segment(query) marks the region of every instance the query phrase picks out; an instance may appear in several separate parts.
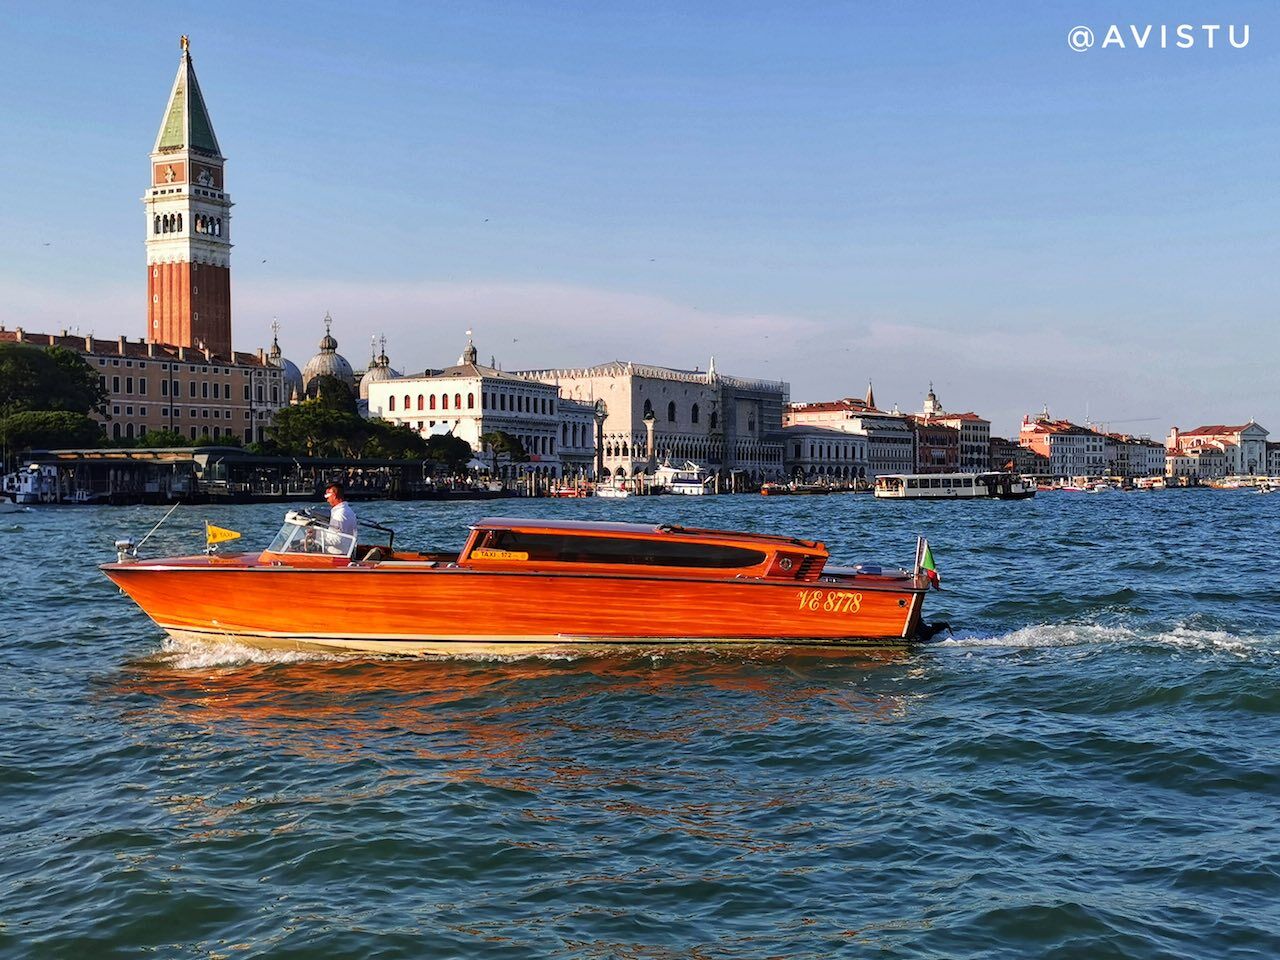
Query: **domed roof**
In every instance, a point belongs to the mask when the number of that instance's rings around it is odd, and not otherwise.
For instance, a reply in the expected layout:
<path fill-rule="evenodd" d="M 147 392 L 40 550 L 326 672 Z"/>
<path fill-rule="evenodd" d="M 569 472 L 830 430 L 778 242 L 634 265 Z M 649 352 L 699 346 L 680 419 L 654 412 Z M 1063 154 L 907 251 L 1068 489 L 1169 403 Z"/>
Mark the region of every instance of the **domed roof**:
<path fill-rule="evenodd" d="M 304 390 L 302 374 L 294 363 L 283 356 L 278 341 L 279 323 L 273 322 L 273 342 L 268 355 L 268 363 L 282 370 L 283 376 L 283 398 L 287 403 L 296 392 L 298 396 L 302 395 Z"/>
<path fill-rule="evenodd" d="M 338 345 L 336 339 L 332 337 L 330 330 L 332 322 L 331 316 L 327 312 L 324 319 L 326 330 L 325 335 L 320 342 L 320 352 L 309 360 L 304 367 L 301 374 L 304 392 L 310 393 L 313 384 L 318 378 L 327 376 L 339 379 L 354 389 L 355 379 L 353 370 L 349 362 L 336 352 Z"/>
<path fill-rule="evenodd" d="M 385 336 L 380 341 L 381 352 L 377 355 L 372 357 L 368 367 L 360 378 L 359 389 L 359 399 L 368 400 L 369 384 L 398 378 L 403 375 L 390 367 L 390 362 L 385 350 Z"/>

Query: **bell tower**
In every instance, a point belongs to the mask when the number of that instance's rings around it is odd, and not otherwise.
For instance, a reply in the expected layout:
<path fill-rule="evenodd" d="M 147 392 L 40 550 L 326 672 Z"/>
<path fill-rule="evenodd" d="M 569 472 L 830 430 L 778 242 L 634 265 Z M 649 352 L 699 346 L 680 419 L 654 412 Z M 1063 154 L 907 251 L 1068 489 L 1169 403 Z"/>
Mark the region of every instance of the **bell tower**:
<path fill-rule="evenodd" d="M 222 357 L 231 358 L 230 261 L 230 198 L 224 189 L 224 159 L 216 139 L 190 57 L 188 37 L 181 37 L 182 58 L 151 156 L 151 180 L 145 196 L 148 291 L 147 341 L 208 350 Z"/>

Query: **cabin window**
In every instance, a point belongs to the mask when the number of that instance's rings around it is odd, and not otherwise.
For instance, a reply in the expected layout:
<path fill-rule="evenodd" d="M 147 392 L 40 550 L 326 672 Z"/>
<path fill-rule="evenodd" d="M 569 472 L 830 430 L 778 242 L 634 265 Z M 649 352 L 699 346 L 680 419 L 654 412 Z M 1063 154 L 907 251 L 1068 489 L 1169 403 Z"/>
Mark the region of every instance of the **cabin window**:
<path fill-rule="evenodd" d="M 674 540 L 656 540 L 576 535 L 569 533 L 532 533 L 517 531 L 493 531 L 486 537 L 485 546 L 502 550 L 527 553 L 530 560 L 578 563 L 661 566 L 718 569 L 755 567 L 763 563 L 766 557 L 765 552 L 741 547 Z"/>

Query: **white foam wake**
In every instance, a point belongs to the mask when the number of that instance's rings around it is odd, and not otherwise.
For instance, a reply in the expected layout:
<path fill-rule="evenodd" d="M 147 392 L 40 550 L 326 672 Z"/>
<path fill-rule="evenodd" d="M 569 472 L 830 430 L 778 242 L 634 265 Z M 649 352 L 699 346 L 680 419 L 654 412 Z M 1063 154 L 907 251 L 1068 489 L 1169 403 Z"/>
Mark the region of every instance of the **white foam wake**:
<path fill-rule="evenodd" d="M 1041 623 L 998 634 L 962 631 L 935 644 L 940 647 L 977 647 L 1040 648 L 1097 645 L 1131 646 L 1140 645 L 1163 645 L 1193 651 L 1229 653 L 1241 657 L 1280 652 L 1280 636 L 1270 635 L 1244 636 L 1225 631 L 1199 629 L 1180 624 L 1164 630 L 1142 630 L 1124 626 L 1089 624 L 1053 624 Z"/>

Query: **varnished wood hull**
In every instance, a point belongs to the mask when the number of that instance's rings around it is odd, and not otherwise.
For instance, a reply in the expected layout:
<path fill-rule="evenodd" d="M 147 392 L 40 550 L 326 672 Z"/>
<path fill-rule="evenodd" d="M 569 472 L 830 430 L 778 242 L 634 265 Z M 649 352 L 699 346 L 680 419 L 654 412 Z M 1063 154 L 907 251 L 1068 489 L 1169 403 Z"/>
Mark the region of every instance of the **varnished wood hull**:
<path fill-rule="evenodd" d="M 916 639 L 925 589 L 919 581 L 838 582 L 517 572 L 394 565 L 300 569 L 191 558 L 177 562 L 106 564 L 103 569 L 163 630 L 180 639 L 230 640 L 266 648 L 305 648 L 393 654 L 485 655 L 583 651 L 623 645 L 898 646 Z"/>

